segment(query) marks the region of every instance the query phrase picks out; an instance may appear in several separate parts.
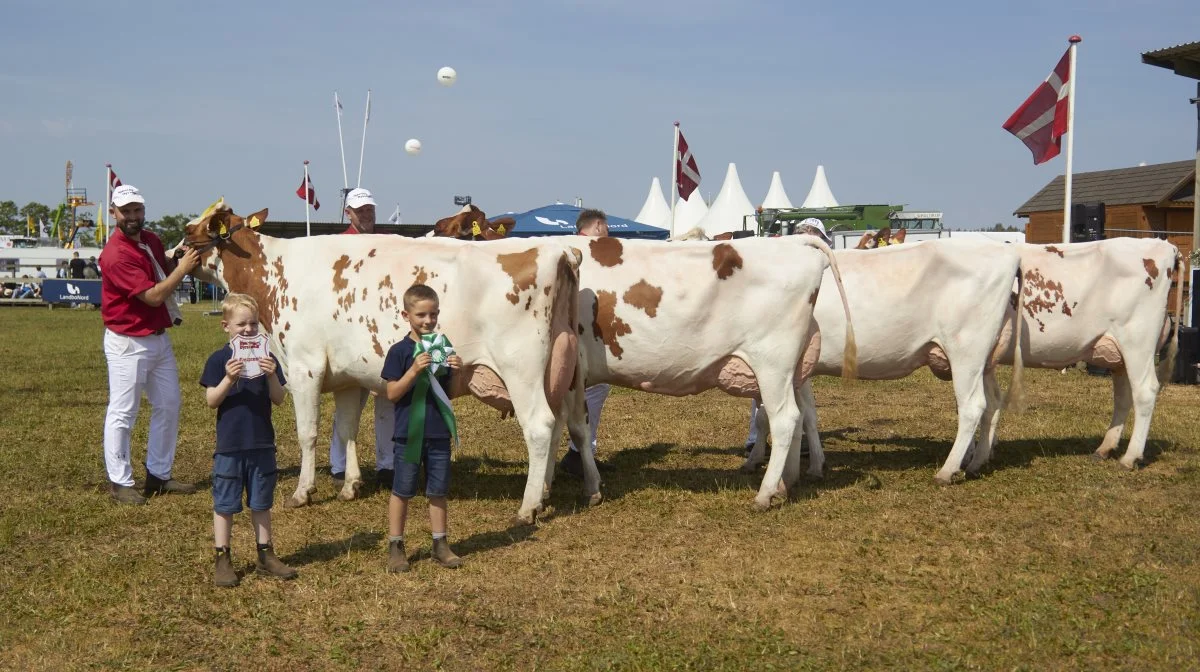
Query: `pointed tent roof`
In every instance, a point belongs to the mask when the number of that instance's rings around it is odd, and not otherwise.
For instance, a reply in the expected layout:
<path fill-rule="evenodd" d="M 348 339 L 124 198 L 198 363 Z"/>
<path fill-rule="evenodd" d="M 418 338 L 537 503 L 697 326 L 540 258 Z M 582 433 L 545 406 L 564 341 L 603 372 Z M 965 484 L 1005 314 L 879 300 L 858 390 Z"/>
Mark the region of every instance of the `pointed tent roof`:
<path fill-rule="evenodd" d="M 801 207 L 806 208 L 818 208 L 837 207 L 839 204 L 831 191 L 827 181 L 823 165 L 818 165 L 811 188 L 806 198 Z"/>
<path fill-rule="evenodd" d="M 633 221 L 661 228 L 669 228 L 670 222 L 670 207 L 663 195 L 659 181 L 656 176 L 652 181 L 649 192 L 641 209 Z"/>
<path fill-rule="evenodd" d="M 724 182 L 708 213 L 699 225 L 710 237 L 722 233 L 743 230 L 743 216 L 755 214 L 755 209 L 746 195 L 739 180 L 735 164 L 730 162 Z M 676 232 L 680 231 L 677 225 Z"/>
<path fill-rule="evenodd" d="M 774 171 L 768 191 L 762 202 L 762 208 L 791 208 L 793 207 L 782 184 L 779 171 Z"/>
<path fill-rule="evenodd" d="M 687 200 L 679 199 L 676 206 L 674 233 L 679 234 L 684 233 L 697 226 L 708 213 L 708 207 L 700 193 L 699 189 L 695 189 Z"/>

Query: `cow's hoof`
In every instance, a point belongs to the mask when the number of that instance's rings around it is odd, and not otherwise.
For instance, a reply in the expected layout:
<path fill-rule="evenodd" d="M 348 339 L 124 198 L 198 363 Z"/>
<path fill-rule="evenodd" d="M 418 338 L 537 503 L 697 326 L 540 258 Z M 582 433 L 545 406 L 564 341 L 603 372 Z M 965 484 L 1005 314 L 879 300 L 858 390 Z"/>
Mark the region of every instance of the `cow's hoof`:
<path fill-rule="evenodd" d="M 600 504 L 603 500 L 603 495 L 599 492 L 595 492 L 588 497 L 587 502 L 588 506 L 596 506 Z"/>
<path fill-rule="evenodd" d="M 1119 462 L 1120 466 L 1127 471 L 1137 471 L 1141 466 L 1138 460 L 1129 460 L 1121 459 Z"/>
<path fill-rule="evenodd" d="M 1096 451 L 1089 456 L 1092 461 L 1097 462 L 1103 462 L 1108 459 L 1108 455 L 1100 452 Z"/>
<path fill-rule="evenodd" d="M 939 485 L 948 486 L 964 481 L 963 472 L 955 472 L 948 475 L 940 472 L 935 475 L 934 481 Z"/>
<path fill-rule="evenodd" d="M 536 522 L 536 510 L 532 510 L 530 511 L 521 511 L 513 518 L 513 526 L 525 526 L 534 525 Z"/>
<path fill-rule="evenodd" d="M 294 495 L 284 502 L 285 508 L 300 508 L 308 505 L 312 502 L 308 495 L 301 496 L 299 495 Z"/>
<path fill-rule="evenodd" d="M 362 480 L 354 480 L 346 483 L 338 493 L 338 499 L 342 501 L 351 501 L 357 499 L 363 484 Z"/>
<path fill-rule="evenodd" d="M 752 510 L 757 513 L 762 513 L 770 510 L 772 505 L 769 498 L 765 503 L 759 498 L 755 498 L 752 505 Z"/>
<path fill-rule="evenodd" d="M 756 473 L 761 464 L 757 462 L 752 462 L 751 460 L 747 459 L 740 467 L 739 471 L 744 474 L 751 474 Z"/>

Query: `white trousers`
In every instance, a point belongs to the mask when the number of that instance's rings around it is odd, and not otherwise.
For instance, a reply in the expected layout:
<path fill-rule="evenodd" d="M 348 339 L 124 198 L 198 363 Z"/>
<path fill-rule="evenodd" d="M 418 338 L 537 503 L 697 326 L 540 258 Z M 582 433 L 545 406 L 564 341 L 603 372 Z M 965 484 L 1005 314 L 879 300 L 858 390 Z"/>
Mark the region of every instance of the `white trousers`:
<path fill-rule="evenodd" d="M 585 395 L 591 438 L 590 443 L 593 456 L 597 453 L 597 433 L 602 409 L 605 402 L 610 393 L 611 388 L 610 384 L 599 384 L 586 388 Z M 570 450 L 578 451 L 578 447 L 571 440 Z"/>
<path fill-rule="evenodd" d="M 394 405 L 385 398 L 376 395 L 374 403 L 376 470 L 393 469 L 394 453 L 393 449 Z M 347 467 L 346 441 L 339 437 L 335 413 L 332 429 L 329 456 L 332 473 L 344 473 Z M 365 396 L 370 392 L 364 388 L 362 392 Z"/>
<path fill-rule="evenodd" d="M 758 432 L 756 420 L 761 407 L 759 402 L 755 399 L 751 399 L 751 407 L 748 436 L 746 442 L 746 446 L 752 446 L 757 442 Z"/>
<path fill-rule="evenodd" d="M 176 450 L 180 418 L 181 399 L 177 365 L 170 339 L 166 334 L 137 337 L 124 336 L 106 329 L 103 341 L 109 376 L 109 401 L 105 420 L 103 440 L 106 469 L 110 481 L 119 485 L 134 486 L 131 456 L 131 431 L 136 421 L 143 391 L 152 407 L 145 467 L 149 474 L 164 480 L 170 479 Z"/>

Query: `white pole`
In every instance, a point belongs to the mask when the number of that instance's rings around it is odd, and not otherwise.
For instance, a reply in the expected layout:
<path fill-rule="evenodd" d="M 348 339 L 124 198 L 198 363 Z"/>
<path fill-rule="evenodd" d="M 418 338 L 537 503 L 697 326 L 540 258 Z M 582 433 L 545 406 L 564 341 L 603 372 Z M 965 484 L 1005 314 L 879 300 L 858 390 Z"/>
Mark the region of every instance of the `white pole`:
<path fill-rule="evenodd" d="M 1076 82 L 1076 45 L 1082 40 L 1078 35 L 1073 35 L 1069 39 L 1068 104 L 1066 164 L 1064 198 L 1063 243 L 1068 245 L 1071 241 L 1072 205 L 1072 184 L 1073 140 L 1076 131 L 1074 117 Z"/>
<path fill-rule="evenodd" d="M 306 227 L 306 237 L 311 235 L 310 212 L 309 206 L 310 194 L 312 193 L 309 178 L 308 169 L 309 161 L 305 159 L 304 164 L 305 213 Z"/>
<path fill-rule="evenodd" d="M 673 146 L 671 166 L 669 174 L 670 186 L 668 190 L 668 198 L 670 199 L 671 209 L 669 232 L 670 237 L 674 237 L 675 233 L 675 221 L 677 185 L 676 164 L 678 155 L 679 122 L 675 121 L 674 125 Z"/>
<path fill-rule="evenodd" d="M 343 137 L 341 124 L 342 112 L 342 107 L 336 91 L 335 92 L 335 109 L 337 116 L 339 140 L 339 146 L 341 154 L 341 158 L 343 171 L 344 189 L 348 189 L 348 180 L 345 159 Z"/>
<path fill-rule="evenodd" d="M 109 228 L 112 218 L 110 211 L 110 207 L 112 195 L 112 175 L 111 164 L 106 164 L 106 198 L 104 203 L 103 216 L 108 219 L 104 220 L 110 224 L 105 226 L 103 232 L 105 240 L 100 242 L 102 246 L 106 242 Z"/>
<path fill-rule="evenodd" d="M 365 152 L 365 142 L 370 112 L 370 99 L 371 91 L 368 89 L 366 107 L 364 119 L 364 128 L 362 138 L 362 144 L 360 150 L 360 158 L 357 184 L 356 182 L 356 187 L 361 187 L 361 181 L 363 160 L 363 156 Z"/>

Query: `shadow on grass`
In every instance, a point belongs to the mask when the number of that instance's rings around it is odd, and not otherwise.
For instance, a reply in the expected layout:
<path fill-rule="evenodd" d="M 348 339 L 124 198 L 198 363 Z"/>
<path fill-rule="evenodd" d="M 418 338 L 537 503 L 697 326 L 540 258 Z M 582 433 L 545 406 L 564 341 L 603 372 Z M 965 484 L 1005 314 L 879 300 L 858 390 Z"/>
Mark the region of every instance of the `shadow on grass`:
<path fill-rule="evenodd" d="M 355 550 L 376 550 L 385 535 L 378 531 L 356 533 L 344 540 L 310 544 L 283 558 L 283 562 L 294 567 L 308 565 L 316 562 L 329 561 Z"/>

